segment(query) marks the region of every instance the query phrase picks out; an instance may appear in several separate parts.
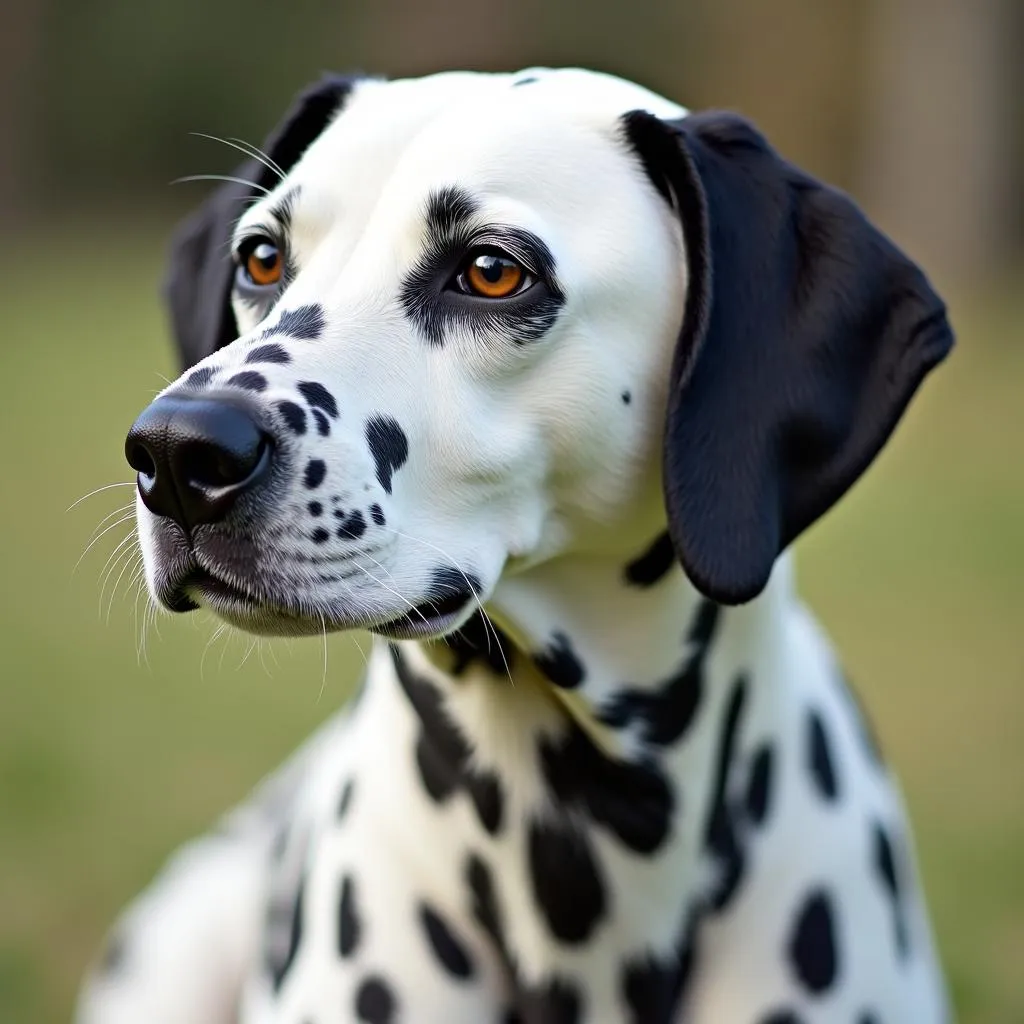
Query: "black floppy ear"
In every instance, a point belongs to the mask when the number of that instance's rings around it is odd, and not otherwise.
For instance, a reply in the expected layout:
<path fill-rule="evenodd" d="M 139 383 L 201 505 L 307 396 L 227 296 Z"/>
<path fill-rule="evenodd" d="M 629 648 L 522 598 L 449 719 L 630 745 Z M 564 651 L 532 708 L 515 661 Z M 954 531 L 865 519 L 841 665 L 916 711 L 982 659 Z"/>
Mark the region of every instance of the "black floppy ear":
<path fill-rule="evenodd" d="M 205 203 L 179 226 L 172 239 L 163 292 L 170 311 L 171 326 L 183 368 L 187 368 L 239 336 L 229 299 L 235 270 L 227 247 L 235 224 L 244 210 L 245 201 L 260 191 L 245 184 L 227 183 L 212 193 Z M 327 75 L 299 95 L 285 117 L 264 143 L 263 152 L 287 173 L 335 115 L 359 79 L 354 76 Z M 233 175 L 268 190 L 278 183 L 277 173 L 256 160 L 246 161 Z"/>
<path fill-rule="evenodd" d="M 671 538 L 688 577 L 703 594 L 726 604 L 744 603 L 764 589 L 777 555 L 840 498 L 880 451 L 925 375 L 947 355 L 954 341 L 945 308 L 920 269 L 869 223 L 850 198 L 783 161 L 751 124 L 733 114 L 709 113 L 667 122 L 640 111 L 625 116 L 626 133 L 654 184 L 681 217 L 689 284 L 683 323 L 674 357 L 664 443 L 664 492 Z"/>

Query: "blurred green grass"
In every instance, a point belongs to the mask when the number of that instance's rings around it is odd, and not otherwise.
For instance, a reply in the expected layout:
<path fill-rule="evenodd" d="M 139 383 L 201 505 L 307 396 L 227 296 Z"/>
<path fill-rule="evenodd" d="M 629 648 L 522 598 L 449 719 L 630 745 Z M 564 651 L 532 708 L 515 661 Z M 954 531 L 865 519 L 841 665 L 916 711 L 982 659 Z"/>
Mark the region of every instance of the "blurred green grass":
<path fill-rule="evenodd" d="M 129 524 L 111 530 L 71 573 L 96 523 L 130 498 L 130 488 L 107 490 L 66 511 L 73 501 L 97 486 L 130 479 L 121 454 L 122 437 L 137 412 L 175 369 L 156 295 L 163 244 L 162 225 L 65 225 L 8 247 L 0 266 L 0 420 L 4 482 L 0 499 L 0 894 L 0 1021 L 10 1024 L 56 1024 L 67 1019 L 78 977 L 114 914 L 150 877 L 167 853 L 241 795 L 344 698 L 362 662 L 351 637 L 332 638 L 326 678 L 318 642 L 276 643 L 246 657 L 248 641 L 221 638 L 205 650 L 215 627 L 208 618 L 162 619 L 148 639 L 147 658 L 136 658 L 137 627 L 124 576 L 107 618 L 110 587 L 100 605 L 100 569 Z M 799 565 L 804 591 L 827 626 L 868 703 L 908 796 L 939 939 L 964 1024 L 1010 1024 L 1024 1020 L 1024 643 L 1024 300 L 990 297 L 955 307 L 960 348 L 924 391 L 884 456 L 844 502 L 801 542 Z"/>

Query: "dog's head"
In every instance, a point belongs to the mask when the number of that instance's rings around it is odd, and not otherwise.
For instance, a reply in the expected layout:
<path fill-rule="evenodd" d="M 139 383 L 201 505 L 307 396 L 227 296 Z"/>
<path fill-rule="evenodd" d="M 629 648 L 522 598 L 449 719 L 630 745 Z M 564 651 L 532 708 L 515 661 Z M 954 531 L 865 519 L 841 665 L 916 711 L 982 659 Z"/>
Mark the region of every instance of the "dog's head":
<path fill-rule="evenodd" d="M 763 589 L 778 553 L 840 497 L 880 450 L 921 380 L 953 344 L 944 308 L 924 277 L 846 198 L 783 161 L 748 123 L 727 113 L 694 116 L 630 83 L 582 71 L 540 71 L 514 75 L 445 74 L 407 82 L 327 78 L 302 96 L 259 156 L 214 195 L 175 237 L 168 288 L 174 331 L 187 371 L 145 410 L 129 435 L 126 454 L 139 475 L 138 517 L 149 587 L 166 607 L 182 610 L 204 602 L 232 623 L 261 633 L 368 627 L 388 636 L 437 636 L 456 628 L 501 579 L 568 553 L 631 553 L 664 526 L 693 585 L 719 602 L 745 602 Z"/>

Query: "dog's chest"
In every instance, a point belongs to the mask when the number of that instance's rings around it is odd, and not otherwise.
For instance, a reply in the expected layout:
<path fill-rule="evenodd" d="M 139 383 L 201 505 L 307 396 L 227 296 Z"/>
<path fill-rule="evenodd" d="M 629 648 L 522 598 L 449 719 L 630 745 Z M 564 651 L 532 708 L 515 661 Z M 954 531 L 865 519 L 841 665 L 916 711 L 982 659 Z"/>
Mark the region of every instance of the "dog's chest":
<path fill-rule="evenodd" d="M 345 732 L 318 765 L 279 852 L 266 936 L 265 993 L 287 1021 L 305 1000 L 357 1003 L 365 977 L 382 979 L 396 1005 L 414 991 L 417 1005 L 435 1006 L 446 1020 L 461 1020 L 452 1007 L 466 1006 L 466 1020 L 490 1019 L 498 1007 L 517 1007 L 522 1020 L 587 1020 L 587 1007 L 622 1007 L 624 1020 L 672 1021 L 691 969 L 696 921 L 727 907 L 750 873 L 749 847 L 774 798 L 769 752 L 785 744 L 795 706 L 779 698 L 772 664 L 753 665 L 739 644 L 736 651 L 695 663 L 691 648 L 675 677 L 644 693 L 631 686 L 607 704 L 606 724 L 617 725 L 632 749 L 629 760 L 614 759 L 548 695 L 526 685 L 513 664 L 509 677 L 481 664 L 447 678 L 414 648 L 374 650 L 366 687 Z"/>

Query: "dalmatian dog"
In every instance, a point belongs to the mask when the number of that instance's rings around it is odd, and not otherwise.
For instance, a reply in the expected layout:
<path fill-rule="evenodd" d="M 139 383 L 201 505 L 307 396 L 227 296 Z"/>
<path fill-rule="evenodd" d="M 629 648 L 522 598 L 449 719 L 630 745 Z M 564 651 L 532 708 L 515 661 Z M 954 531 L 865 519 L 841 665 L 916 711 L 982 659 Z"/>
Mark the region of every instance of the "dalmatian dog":
<path fill-rule="evenodd" d="M 118 923 L 79 1000 L 79 1024 L 296 1024 L 436 1022 L 447 1024 L 940 1024 L 951 1019 L 900 797 L 826 639 L 797 597 L 787 547 L 855 482 L 889 437 L 917 387 L 953 345 L 944 307 L 922 273 L 842 195 L 783 160 L 749 122 L 728 113 L 692 113 L 631 83 L 591 71 L 534 69 L 516 74 L 449 73 L 403 81 L 327 77 L 303 94 L 264 148 L 184 225 L 174 241 L 167 295 L 186 372 L 151 403 L 128 433 L 126 457 L 138 475 L 138 529 L 152 598 L 175 613 L 206 606 L 232 626 L 263 636 L 364 629 L 376 637 L 360 694 L 213 831 L 184 848 Z"/>

